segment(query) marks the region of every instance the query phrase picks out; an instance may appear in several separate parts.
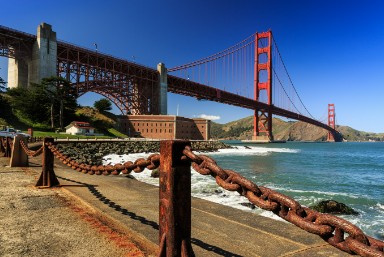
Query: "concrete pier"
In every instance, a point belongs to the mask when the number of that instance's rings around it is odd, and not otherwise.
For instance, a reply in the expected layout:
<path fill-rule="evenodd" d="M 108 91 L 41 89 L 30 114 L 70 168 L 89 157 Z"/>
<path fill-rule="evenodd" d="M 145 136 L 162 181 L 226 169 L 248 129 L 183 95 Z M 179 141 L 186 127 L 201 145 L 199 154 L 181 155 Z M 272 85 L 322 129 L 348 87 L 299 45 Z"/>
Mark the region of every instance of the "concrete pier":
<path fill-rule="evenodd" d="M 160 108 L 159 108 L 161 116 L 162 115 L 167 115 L 167 93 L 168 89 L 167 80 L 167 70 L 164 64 L 163 63 L 159 63 L 157 67 L 160 77 L 159 82 L 160 83 L 159 88 L 160 89 L 159 96 L 159 102 Z"/>
<path fill-rule="evenodd" d="M 15 87 L 25 88 L 29 85 L 28 76 L 28 64 L 30 61 L 30 57 L 29 59 L 27 55 L 23 58 L 15 59 L 9 58 L 8 61 L 8 87 L 11 88 L 17 88 Z"/>
<path fill-rule="evenodd" d="M 38 26 L 37 31 L 37 40 L 33 46 L 32 55 L 32 59 L 29 65 L 29 83 L 40 83 L 43 78 L 47 78 L 52 76 L 56 76 L 57 66 L 56 67 L 57 59 L 57 45 L 56 32 L 53 31 L 51 25 L 43 23 Z"/>
<path fill-rule="evenodd" d="M 37 38 L 29 54 L 25 54 L 16 59 L 8 58 L 8 88 L 22 87 L 27 88 L 33 83 L 40 83 L 42 79 L 47 77 L 56 76 L 57 72 L 57 45 L 56 32 L 53 31 L 51 25 L 42 22 L 37 29 Z"/>

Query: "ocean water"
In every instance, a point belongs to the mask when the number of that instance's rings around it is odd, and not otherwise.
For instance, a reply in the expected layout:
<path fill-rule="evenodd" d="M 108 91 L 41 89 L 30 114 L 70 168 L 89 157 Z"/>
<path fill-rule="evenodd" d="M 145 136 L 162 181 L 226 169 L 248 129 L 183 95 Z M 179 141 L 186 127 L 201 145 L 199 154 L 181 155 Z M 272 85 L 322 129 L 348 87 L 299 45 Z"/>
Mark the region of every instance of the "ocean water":
<path fill-rule="evenodd" d="M 270 144 L 262 145 L 242 144 L 237 141 L 226 141 L 236 148 L 224 149 L 217 152 L 207 154 L 216 160 L 219 166 L 225 169 L 233 169 L 260 186 L 265 186 L 287 195 L 298 201 L 301 205 L 310 206 L 322 200 L 334 200 L 344 203 L 359 212 L 358 216 L 341 215 L 341 217 L 348 220 L 362 229 L 368 235 L 384 241 L 384 143 L 312 143 L 290 142 L 279 144 Z M 257 208 L 251 209 L 240 204 L 248 202 L 246 198 L 242 197 L 236 192 L 229 192 L 219 187 L 211 176 L 202 176 L 192 169 L 192 192 L 193 196 L 276 219 L 281 219 L 270 212 Z M 131 155 L 110 155 L 105 157 L 104 164 L 113 163 L 122 163 L 129 160 L 133 161 L 141 157 L 146 158 L 150 154 L 133 154 Z M 150 178 L 151 171 L 146 170 L 141 173 L 132 173 L 137 179 L 151 184 L 158 185 L 158 179 Z"/>

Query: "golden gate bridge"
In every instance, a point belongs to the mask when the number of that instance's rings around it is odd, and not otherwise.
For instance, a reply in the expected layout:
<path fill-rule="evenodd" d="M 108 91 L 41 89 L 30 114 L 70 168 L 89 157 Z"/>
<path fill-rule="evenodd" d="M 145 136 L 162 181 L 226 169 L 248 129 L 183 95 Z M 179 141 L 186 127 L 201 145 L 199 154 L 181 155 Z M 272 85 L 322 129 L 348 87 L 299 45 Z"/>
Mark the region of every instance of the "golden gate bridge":
<path fill-rule="evenodd" d="M 272 114 L 309 123 L 327 130 L 329 133 L 328 140 L 342 141 L 342 136 L 335 128 L 334 104 L 329 104 L 328 109 L 328 123 L 323 122 L 314 118 L 304 104 L 290 76 L 271 31 L 253 34 L 235 45 L 208 57 L 168 69 L 162 64 L 155 69 L 120 58 L 82 47 L 56 39 L 56 33 L 49 30 L 42 30 L 51 26 L 43 23 L 40 28 L 42 32 L 37 36 L 6 27 L 0 25 L 0 55 L 14 60 L 18 70 L 19 81 L 31 81 L 30 71 L 23 75 L 22 71 L 33 66 L 33 62 L 36 58 L 36 42 L 47 44 L 45 51 L 56 50 L 51 66 L 54 65 L 56 75 L 65 78 L 71 82 L 80 96 L 88 92 L 95 92 L 108 98 L 118 107 L 123 114 L 166 114 L 166 92 L 174 93 L 254 110 L 254 130 L 252 139 L 273 141 L 272 126 Z"/>

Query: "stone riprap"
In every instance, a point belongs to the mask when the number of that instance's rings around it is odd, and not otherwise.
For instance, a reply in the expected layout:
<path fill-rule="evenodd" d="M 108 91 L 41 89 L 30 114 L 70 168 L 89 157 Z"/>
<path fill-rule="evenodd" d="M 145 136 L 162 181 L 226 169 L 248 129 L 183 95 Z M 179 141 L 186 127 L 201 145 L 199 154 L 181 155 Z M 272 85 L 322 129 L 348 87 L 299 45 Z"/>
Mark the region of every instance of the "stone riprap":
<path fill-rule="evenodd" d="M 77 162 L 92 165 L 101 165 L 103 156 L 111 154 L 116 154 L 121 155 L 125 154 L 140 153 L 159 152 L 160 148 L 160 141 L 124 141 L 118 142 L 114 141 L 114 142 L 59 142 L 56 147 L 65 155 L 69 156 Z M 217 151 L 219 149 L 231 148 L 231 146 L 219 141 L 192 141 L 191 144 L 193 150 L 207 152 Z"/>
<path fill-rule="evenodd" d="M 309 207 L 319 212 L 324 213 L 337 214 L 354 215 L 358 215 L 359 213 L 350 207 L 342 203 L 332 200 L 324 200 L 326 201 L 321 201 L 318 203 Z"/>

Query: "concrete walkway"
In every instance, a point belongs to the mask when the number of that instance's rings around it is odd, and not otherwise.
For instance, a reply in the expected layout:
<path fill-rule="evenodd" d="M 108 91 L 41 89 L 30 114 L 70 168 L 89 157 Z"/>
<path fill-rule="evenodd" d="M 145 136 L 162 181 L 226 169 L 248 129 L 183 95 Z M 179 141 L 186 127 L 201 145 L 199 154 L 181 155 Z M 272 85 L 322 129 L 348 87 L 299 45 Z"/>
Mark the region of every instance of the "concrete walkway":
<path fill-rule="evenodd" d="M 253 214 L 229 207 L 198 199 L 192 198 L 192 246 L 196 256 L 347 256 L 349 255 L 329 245 L 319 237 L 306 232 L 293 225 Z M 158 203 L 159 191 L 157 187 L 140 182 L 127 176 L 100 176 L 83 174 L 70 169 L 62 165 L 55 159 L 55 172 L 58 177 L 64 191 L 71 195 L 84 205 L 90 207 L 111 221 L 115 227 L 124 228 L 127 234 L 135 244 L 145 248 L 149 256 L 158 248 Z M 41 162 L 41 156 L 31 160 L 31 165 L 38 166 Z M 40 173 L 42 167 L 31 167 Z"/>
<path fill-rule="evenodd" d="M 14 168 L 6 167 L 9 163 L 9 158 L 0 157 L 0 255 L 5 257 L 26 256 L 85 256 L 96 257 L 113 256 L 155 256 L 156 248 L 151 252 L 146 246 L 131 240 L 136 238 L 129 234 L 124 227 L 119 227 L 112 221 L 76 197 L 63 188 L 45 189 L 38 189 L 34 186 L 42 168 Z"/>

